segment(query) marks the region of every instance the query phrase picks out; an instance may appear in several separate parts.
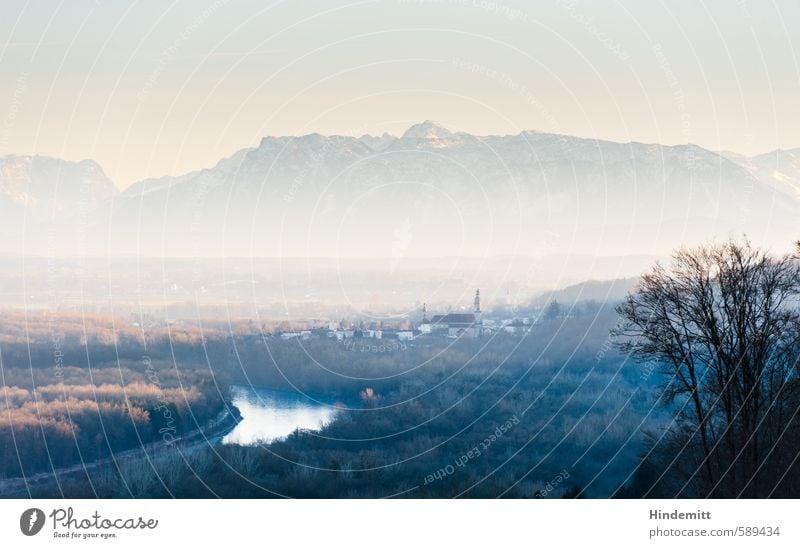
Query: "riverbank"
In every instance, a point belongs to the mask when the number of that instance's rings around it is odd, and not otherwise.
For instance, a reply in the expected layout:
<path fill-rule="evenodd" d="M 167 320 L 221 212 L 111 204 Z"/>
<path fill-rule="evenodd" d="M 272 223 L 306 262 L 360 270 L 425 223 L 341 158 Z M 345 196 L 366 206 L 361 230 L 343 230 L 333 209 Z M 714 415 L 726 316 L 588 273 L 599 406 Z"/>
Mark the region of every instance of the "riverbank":
<path fill-rule="evenodd" d="M 161 440 L 145 444 L 141 447 L 118 452 L 110 456 L 87 463 L 83 463 L 25 477 L 0 479 L 0 498 L 29 498 L 36 495 L 36 491 L 45 489 L 51 492 L 57 492 L 63 483 L 81 480 L 87 480 L 91 483 L 98 473 L 106 468 L 118 469 L 126 464 L 139 461 L 146 462 L 163 457 L 165 453 L 174 453 L 184 457 L 198 450 L 221 443 L 222 439 L 236 427 L 242 419 L 239 409 L 234 405 L 228 405 L 217 417 L 202 428 L 196 429 L 176 438 L 167 441 Z"/>

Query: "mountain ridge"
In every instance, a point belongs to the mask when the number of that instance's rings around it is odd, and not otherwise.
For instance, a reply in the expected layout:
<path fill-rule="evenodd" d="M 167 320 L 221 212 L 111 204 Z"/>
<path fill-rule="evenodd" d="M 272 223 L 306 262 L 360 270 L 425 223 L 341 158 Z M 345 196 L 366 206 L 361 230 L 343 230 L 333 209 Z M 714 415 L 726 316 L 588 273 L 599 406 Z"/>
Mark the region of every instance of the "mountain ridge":
<path fill-rule="evenodd" d="M 149 177 L 118 192 L 99 166 L 54 159 L 56 168 L 34 170 L 39 200 L 35 220 L 60 222 L 58 229 L 69 241 L 71 210 L 81 209 L 80 217 L 89 224 L 89 247 L 130 253 L 153 248 L 165 253 L 195 253 L 204 249 L 216 254 L 285 256 L 350 255 L 358 252 L 396 256 L 458 254 L 466 252 L 477 255 L 526 253 L 543 246 L 565 247 L 576 252 L 619 253 L 661 252 L 682 244 L 741 232 L 770 243 L 792 239 L 800 213 L 800 160 L 794 150 L 747 157 L 709 150 L 694 144 L 664 145 L 632 141 L 627 143 L 530 131 L 509 135 L 472 136 L 427 120 L 410 126 L 401 136 L 342 135 L 264 136 L 256 147 L 243 148 L 207 167 L 177 176 Z M 0 166 L 0 213 L 19 220 L 32 206 L 20 198 L 26 176 L 7 176 Z M 63 192 L 90 188 L 91 192 L 80 204 Z M 21 234 L 34 249 L 38 243 L 35 234 Z M 42 205 L 50 204 L 51 216 L 42 215 Z M 42 186 L 49 172 L 51 188 Z M 14 188 L 17 201 L 7 199 Z M 80 169 L 95 173 L 89 179 Z"/>

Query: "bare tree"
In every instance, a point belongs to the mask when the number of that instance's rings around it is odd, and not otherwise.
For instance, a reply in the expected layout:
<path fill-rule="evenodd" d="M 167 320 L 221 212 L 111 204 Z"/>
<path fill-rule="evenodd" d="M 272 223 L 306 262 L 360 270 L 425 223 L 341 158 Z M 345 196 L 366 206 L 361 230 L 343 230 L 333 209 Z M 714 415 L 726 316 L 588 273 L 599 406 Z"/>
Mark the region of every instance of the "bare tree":
<path fill-rule="evenodd" d="M 668 268 L 659 264 L 643 277 L 635 291 L 617 308 L 622 320 L 615 332 L 620 348 L 643 362 L 658 362 L 667 376 L 663 401 L 675 410 L 677 422 L 663 446 L 672 448 L 674 457 L 667 468 L 684 476 L 679 493 L 723 497 L 748 496 L 773 496 L 797 460 L 798 372 L 800 321 L 797 298 L 800 293 L 800 270 L 793 256 L 774 258 L 746 243 L 728 242 L 724 244 L 676 252 Z"/>

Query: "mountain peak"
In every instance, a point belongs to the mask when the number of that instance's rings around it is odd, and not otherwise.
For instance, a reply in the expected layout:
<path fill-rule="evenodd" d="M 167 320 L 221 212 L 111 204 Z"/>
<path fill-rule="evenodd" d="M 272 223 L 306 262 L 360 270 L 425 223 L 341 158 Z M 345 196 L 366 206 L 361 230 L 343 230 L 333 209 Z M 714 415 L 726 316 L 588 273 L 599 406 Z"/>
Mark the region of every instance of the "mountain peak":
<path fill-rule="evenodd" d="M 427 140 L 442 139 L 450 137 L 454 134 L 441 125 L 431 120 L 427 120 L 410 127 L 402 136 L 403 139 L 422 139 Z"/>

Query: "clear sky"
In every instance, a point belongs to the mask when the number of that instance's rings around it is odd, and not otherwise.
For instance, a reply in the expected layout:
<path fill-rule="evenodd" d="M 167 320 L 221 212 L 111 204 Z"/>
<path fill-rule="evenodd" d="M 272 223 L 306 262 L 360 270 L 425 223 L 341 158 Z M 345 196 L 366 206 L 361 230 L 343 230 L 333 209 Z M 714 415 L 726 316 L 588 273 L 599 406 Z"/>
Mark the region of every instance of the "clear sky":
<path fill-rule="evenodd" d="M 0 14 L 0 154 L 43 154 L 72 159 L 95 158 L 120 188 L 146 177 L 181 173 L 211 165 L 240 148 L 257 145 L 262 136 L 311 133 L 400 133 L 414 122 L 430 118 L 450 127 L 478 134 L 513 133 L 529 129 L 624 141 L 698 144 L 747 154 L 800 146 L 800 4 L 795 0 L 685 0 L 667 1 L 567 0 L 546 2 L 503 0 L 271 1 L 229 0 L 102 0 L 36 1 L 2 0 Z"/>

